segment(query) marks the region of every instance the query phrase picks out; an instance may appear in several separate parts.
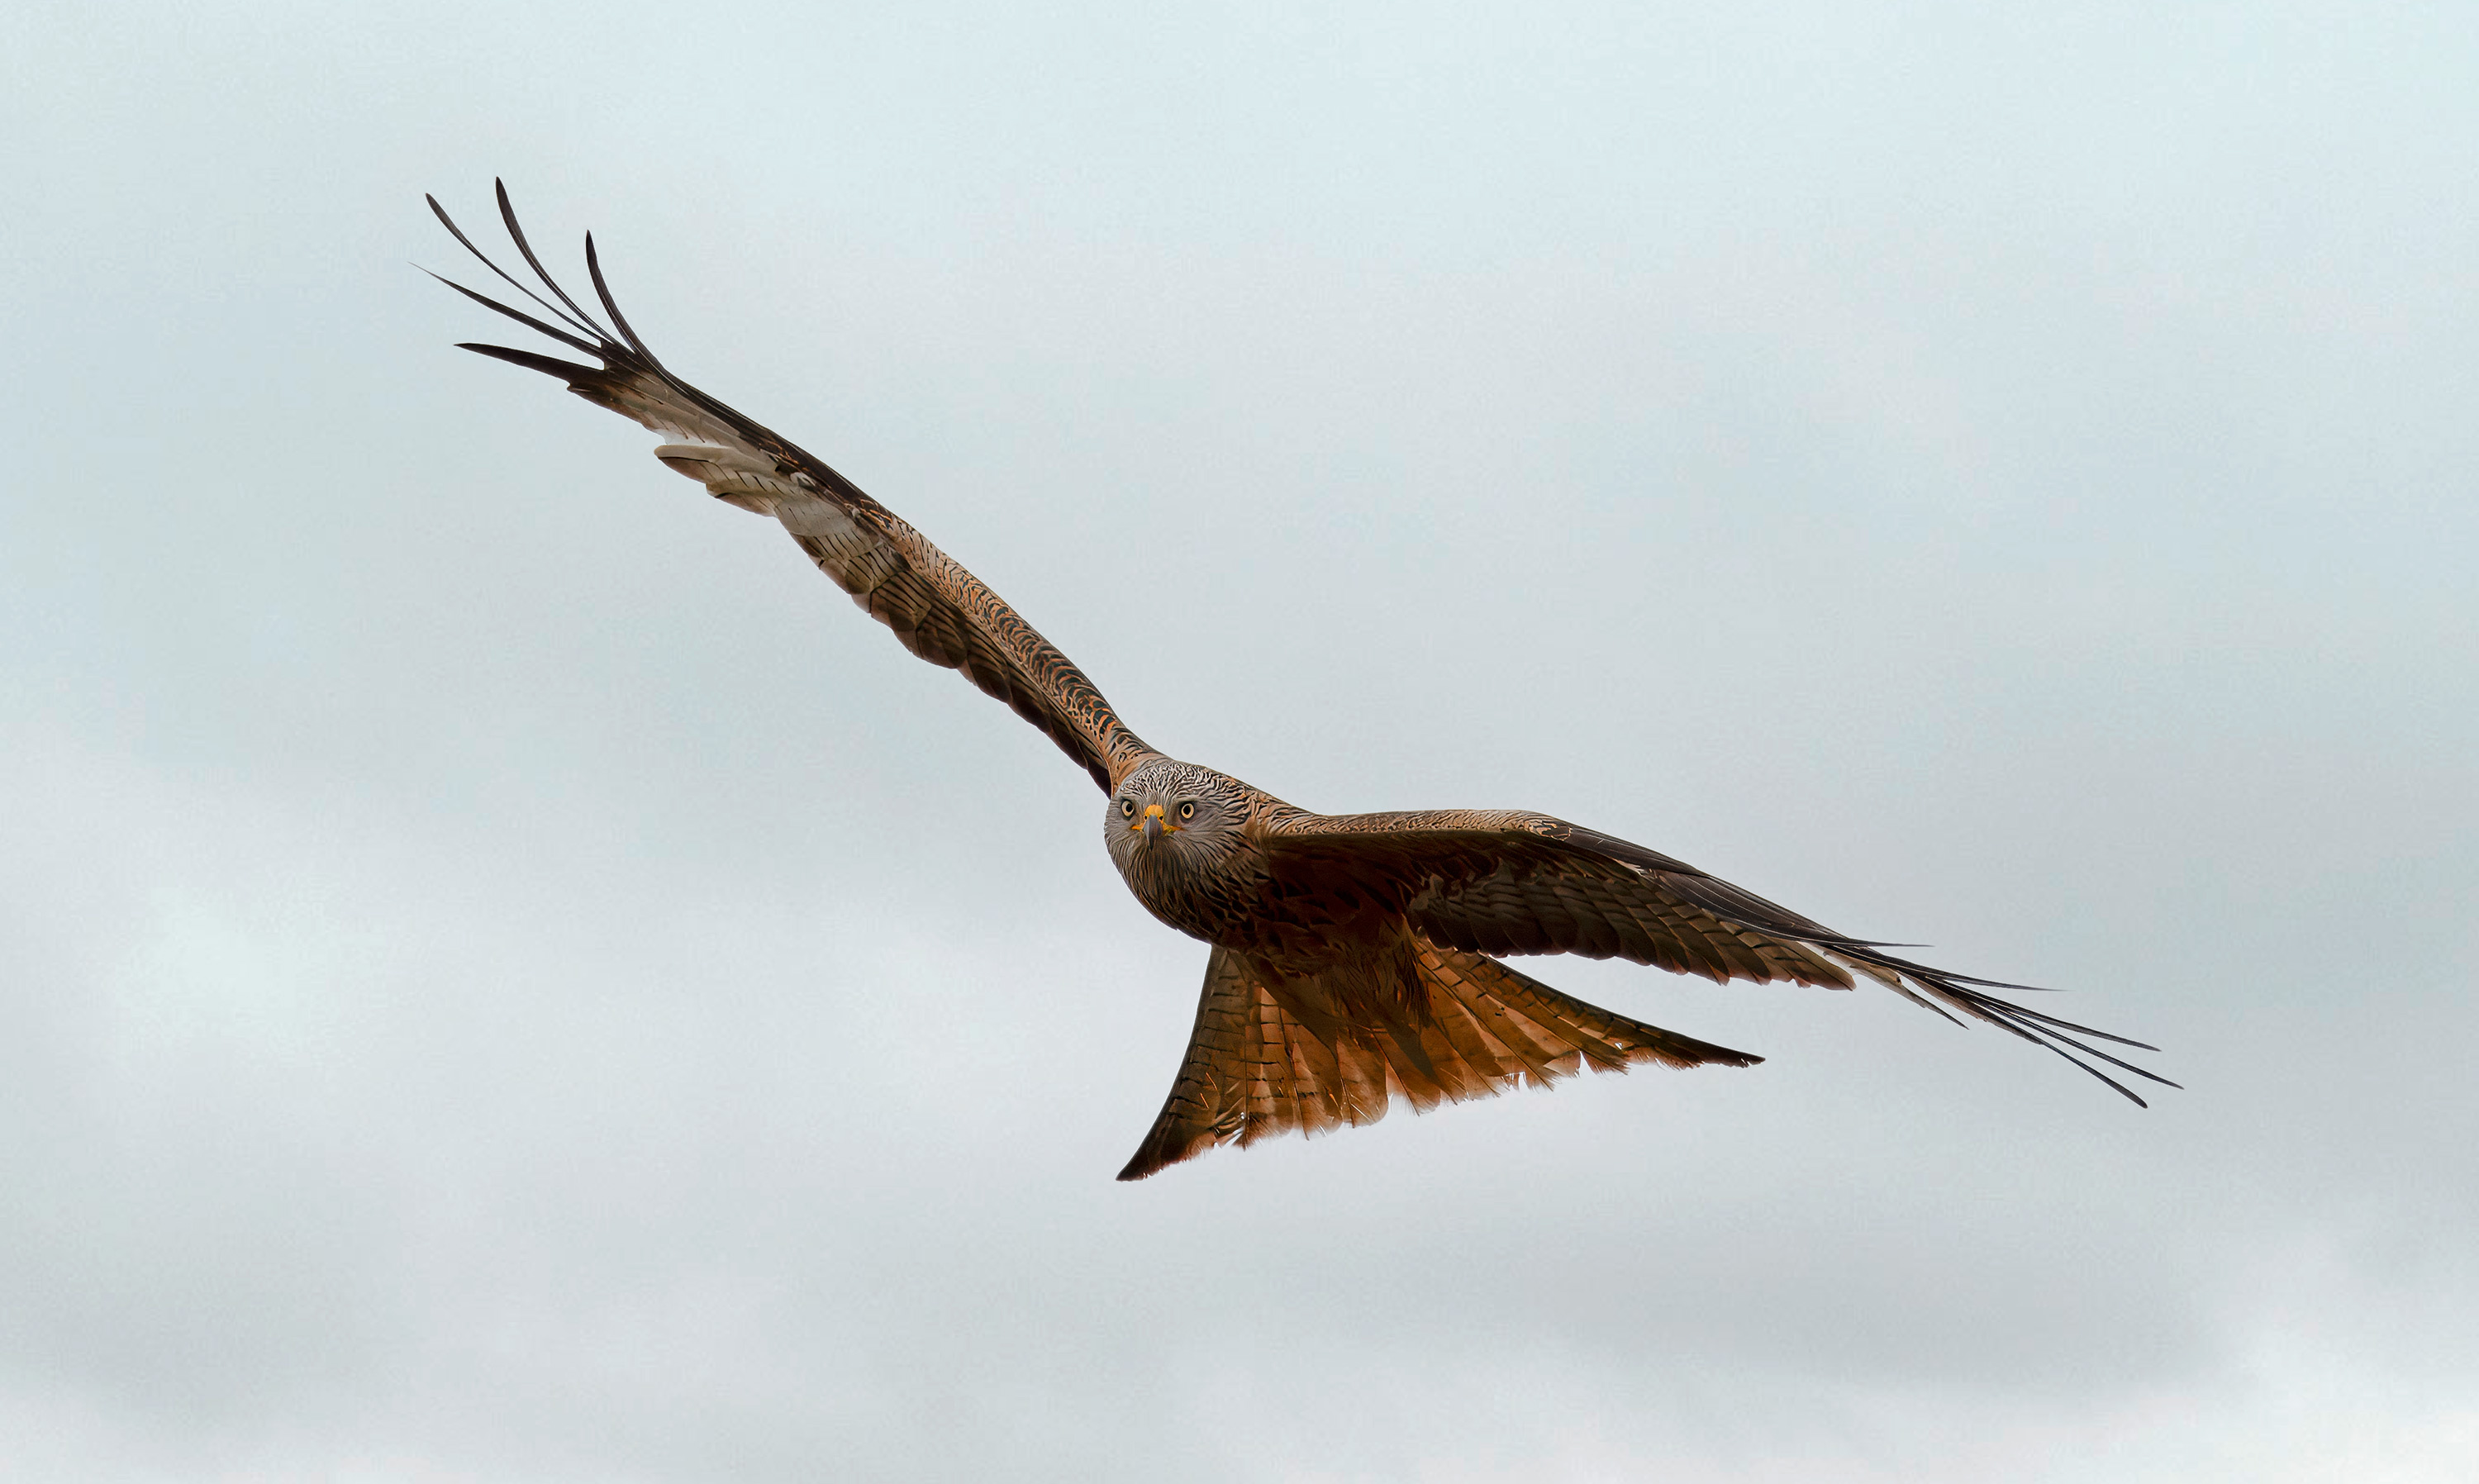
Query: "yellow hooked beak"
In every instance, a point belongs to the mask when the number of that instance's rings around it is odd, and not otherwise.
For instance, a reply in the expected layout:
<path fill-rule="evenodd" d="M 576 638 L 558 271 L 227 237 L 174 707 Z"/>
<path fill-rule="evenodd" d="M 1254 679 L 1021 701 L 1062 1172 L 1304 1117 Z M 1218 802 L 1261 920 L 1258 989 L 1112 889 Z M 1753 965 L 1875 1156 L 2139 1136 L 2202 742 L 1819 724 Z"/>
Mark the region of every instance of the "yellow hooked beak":
<path fill-rule="evenodd" d="M 1141 829 L 1148 842 L 1157 839 L 1166 832 L 1176 832 L 1179 827 L 1166 823 L 1164 807 L 1160 803 L 1146 806 L 1139 820 L 1132 829 Z"/>

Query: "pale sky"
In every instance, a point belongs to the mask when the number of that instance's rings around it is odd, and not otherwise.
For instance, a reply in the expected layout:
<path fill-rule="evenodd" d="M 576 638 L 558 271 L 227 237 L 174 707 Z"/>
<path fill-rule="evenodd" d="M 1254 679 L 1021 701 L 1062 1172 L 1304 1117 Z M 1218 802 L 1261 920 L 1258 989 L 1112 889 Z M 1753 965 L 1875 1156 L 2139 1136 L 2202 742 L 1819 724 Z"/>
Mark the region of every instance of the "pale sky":
<path fill-rule="evenodd" d="M 2470 1065 L 2479 943 L 2479 18 L 2466 6 L 1189 8 L 425 6 L 20 7 L 0 55 L 0 1476 L 64 1481 L 2444 1481 L 2479 1460 L 2479 1145 Z M 1959 971 L 2063 988 L 2044 1009 L 2150 1040 L 2185 1087 L 2140 1112 L 2040 1051 L 1874 993 L 1732 985 L 1559 958 L 1520 966 L 1592 1002 L 1769 1058 L 1756 1070 L 1640 1071 L 1113 1180 L 1177 1067 L 1206 956 L 1130 899 L 1099 848 L 1100 794 L 1036 732 L 870 625 L 776 532 L 661 469 L 646 432 L 450 343 L 516 336 L 408 266 L 464 271 L 422 192 L 484 227 L 498 174 L 562 271 L 591 226 L 624 308 L 674 370 L 825 456 L 974 570 L 1085 667 L 1147 740 L 1318 809 L 1523 806 L 1577 819 Z"/>

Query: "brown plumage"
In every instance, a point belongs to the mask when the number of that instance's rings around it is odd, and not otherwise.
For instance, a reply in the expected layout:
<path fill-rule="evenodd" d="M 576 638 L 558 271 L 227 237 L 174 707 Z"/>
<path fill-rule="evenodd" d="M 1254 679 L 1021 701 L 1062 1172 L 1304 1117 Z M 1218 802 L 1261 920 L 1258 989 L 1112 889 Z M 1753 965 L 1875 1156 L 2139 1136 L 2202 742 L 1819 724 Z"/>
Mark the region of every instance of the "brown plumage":
<path fill-rule="evenodd" d="M 1750 1065 L 1760 1060 L 1597 1009 L 1520 974 L 1494 956 L 1556 953 L 1616 958 L 1718 980 L 1777 981 L 1846 989 L 1864 977 L 1945 1015 L 1981 1019 L 2057 1053 L 2138 1104 L 2143 1100 L 2085 1058 L 2173 1087 L 2078 1037 L 2155 1049 L 1992 997 L 1987 988 L 2024 988 L 1930 969 L 1833 931 L 1663 855 L 1546 815 L 1482 810 L 1328 816 L 1300 809 L 1215 771 L 1156 754 L 1123 725 L 1089 678 L 977 578 L 821 460 L 669 373 L 619 313 L 586 237 L 588 269 L 609 330 L 551 281 L 524 237 L 502 186 L 497 198 L 509 237 L 555 304 L 497 267 L 431 199 L 437 217 L 472 254 L 551 318 L 549 322 L 451 283 L 457 292 L 599 362 L 594 366 L 488 344 L 462 347 L 560 377 L 575 394 L 640 422 L 667 439 L 655 456 L 729 503 L 778 520 L 810 558 L 915 655 L 959 672 L 1051 737 L 1108 793 L 1105 845 L 1130 889 L 1157 918 L 1213 945 L 1195 1028 L 1164 1109 L 1119 1178 L 1137 1180 L 1218 1143 L 1375 1121 L 1400 1096 L 1419 1110 L 1593 1069 L 1620 1072 L 1636 1063 Z"/>

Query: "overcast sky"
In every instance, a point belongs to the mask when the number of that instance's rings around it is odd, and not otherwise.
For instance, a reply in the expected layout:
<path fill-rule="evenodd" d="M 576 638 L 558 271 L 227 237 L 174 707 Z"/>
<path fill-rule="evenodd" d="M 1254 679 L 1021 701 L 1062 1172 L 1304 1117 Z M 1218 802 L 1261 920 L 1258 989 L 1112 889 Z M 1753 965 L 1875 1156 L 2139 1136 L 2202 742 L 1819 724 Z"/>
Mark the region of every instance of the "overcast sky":
<path fill-rule="evenodd" d="M 0 1475 L 61 1481 L 1418 1480 L 1927 1481 L 2463 1480 L 2479 1445 L 2479 1159 L 2471 1067 L 2479 883 L 2479 25 L 2467 5 L 1479 7 L 1085 8 L 18 6 L 0 55 Z M 590 226 L 629 318 L 681 373 L 824 455 L 975 570 L 1088 671 L 1147 740 L 1313 807 L 1533 806 L 1673 853 L 1855 934 L 1932 944 L 1931 962 L 2068 989 L 2052 1009 L 2153 1041 L 2185 1090 L 2140 1112 L 2046 1054 L 1875 993 L 1707 985 L 1623 964 L 1524 961 L 1584 999 L 1769 1058 L 1757 1070 L 1642 1071 L 1111 1180 L 1156 1113 L 1185 1043 L 1206 951 L 1145 916 L 1098 848 L 1100 795 L 1037 733 L 871 626 L 775 531 L 661 469 L 644 431 L 450 343 L 520 336 L 408 267 L 464 269 L 421 192 L 484 226 L 498 173 L 558 268 Z"/>

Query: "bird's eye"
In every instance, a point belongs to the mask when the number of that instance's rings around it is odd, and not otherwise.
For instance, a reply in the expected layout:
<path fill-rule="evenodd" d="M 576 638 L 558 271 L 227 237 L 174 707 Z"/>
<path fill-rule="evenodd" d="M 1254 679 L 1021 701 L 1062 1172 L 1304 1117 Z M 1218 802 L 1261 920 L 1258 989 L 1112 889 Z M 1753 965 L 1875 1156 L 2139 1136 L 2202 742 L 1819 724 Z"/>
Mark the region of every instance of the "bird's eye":
<path fill-rule="evenodd" d="M 1121 799 L 1119 803 L 1119 810 L 1123 817 L 1133 817 L 1136 807 L 1132 799 Z"/>
<path fill-rule="evenodd" d="M 1181 804 L 1179 810 L 1179 818 L 1183 821 L 1192 820 L 1196 812 L 1196 806 L 1192 801 Z"/>

